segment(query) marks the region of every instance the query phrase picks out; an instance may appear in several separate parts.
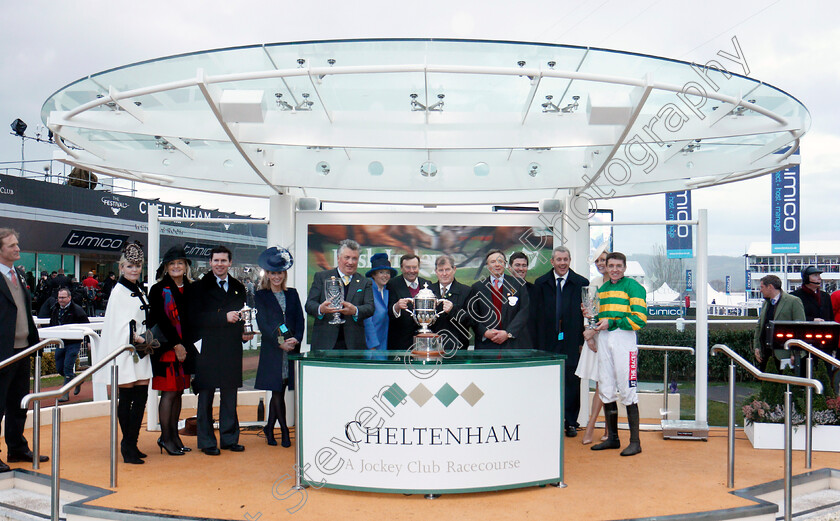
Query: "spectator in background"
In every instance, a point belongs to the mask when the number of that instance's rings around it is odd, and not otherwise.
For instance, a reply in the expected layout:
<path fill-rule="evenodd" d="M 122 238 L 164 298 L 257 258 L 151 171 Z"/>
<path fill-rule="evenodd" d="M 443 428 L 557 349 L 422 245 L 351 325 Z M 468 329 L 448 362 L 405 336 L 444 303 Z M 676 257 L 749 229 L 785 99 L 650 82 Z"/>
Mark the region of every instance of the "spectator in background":
<path fill-rule="evenodd" d="M 70 287 L 70 281 L 66 276 L 62 267 L 58 272 L 53 272 L 54 276 L 53 276 L 50 281 L 51 297 L 57 297 L 58 290 L 62 287 Z"/>
<path fill-rule="evenodd" d="M 820 276 L 822 272 L 813 266 L 808 266 L 802 270 L 801 275 L 802 284 L 799 289 L 791 293 L 802 301 L 805 313 L 806 320 L 811 321 L 832 321 L 834 316 L 832 308 L 831 296 L 821 289 L 822 281 Z"/>
<path fill-rule="evenodd" d="M 69 288 L 60 288 L 55 302 L 51 309 L 49 326 L 55 326 L 79 323 L 90 323 L 88 318 L 81 306 L 71 301 L 71 294 Z M 55 361 L 56 369 L 60 375 L 64 377 L 64 384 L 68 383 L 75 375 L 75 362 L 81 346 L 81 341 L 65 340 L 64 347 L 55 350 Z M 69 402 L 69 392 L 58 399 L 59 402 Z M 82 384 L 75 386 L 74 395 L 78 395 Z"/>
<path fill-rule="evenodd" d="M 49 274 L 45 271 L 42 271 L 40 278 L 34 291 L 34 302 L 33 309 L 36 309 L 40 310 L 41 306 L 45 303 L 50 296 Z"/>
<path fill-rule="evenodd" d="M 107 277 L 102 286 L 103 296 L 103 300 L 108 300 L 112 291 L 114 287 L 117 283 L 117 280 L 114 272 L 109 272 Z"/>
<path fill-rule="evenodd" d="M 840 289 L 835 291 L 831 295 L 831 300 L 833 311 L 833 320 L 836 322 L 840 322 Z"/>
<path fill-rule="evenodd" d="M 768 338 L 769 322 L 774 320 L 787 321 L 805 321 L 805 313 L 802 302 L 796 296 L 783 292 L 780 278 L 774 275 L 767 275 L 761 279 L 759 289 L 765 300 L 762 306 L 753 339 L 754 354 L 760 370 L 764 373 L 769 356 L 774 356 L 772 349 L 772 338 Z"/>

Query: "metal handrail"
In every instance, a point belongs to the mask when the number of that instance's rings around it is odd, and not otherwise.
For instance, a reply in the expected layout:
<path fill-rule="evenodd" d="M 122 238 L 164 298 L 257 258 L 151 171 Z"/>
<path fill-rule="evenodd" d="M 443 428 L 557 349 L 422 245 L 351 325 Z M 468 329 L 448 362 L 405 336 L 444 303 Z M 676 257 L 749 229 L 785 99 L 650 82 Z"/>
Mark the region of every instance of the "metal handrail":
<path fill-rule="evenodd" d="M 729 373 L 729 414 L 728 437 L 728 470 L 727 487 L 734 488 L 734 466 L 735 388 L 735 361 L 756 378 L 763 381 L 786 384 L 784 409 L 785 413 L 784 436 L 784 467 L 785 471 L 784 480 L 784 521 L 792 521 L 792 449 L 791 424 L 792 394 L 790 390 L 790 385 L 798 385 L 816 389 L 818 393 L 823 394 L 823 385 L 817 380 L 762 372 L 727 346 L 722 344 L 715 344 L 711 350 L 712 356 L 721 351 L 730 358 Z"/>
<path fill-rule="evenodd" d="M 110 353 L 104 358 L 81 373 L 57 390 L 30 393 L 22 399 L 21 407 L 26 408 L 32 402 L 39 404 L 41 400 L 60 397 L 87 379 L 110 363 L 111 367 L 110 448 L 110 487 L 114 489 L 117 485 L 117 415 L 118 383 L 118 366 L 112 361 L 124 352 L 135 350 L 133 345 L 127 344 Z M 61 409 L 57 402 L 53 408 L 52 423 L 52 468 L 51 491 L 51 521 L 59 521 L 60 467 L 60 433 Z"/>
<path fill-rule="evenodd" d="M 0 362 L 0 370 L 30 356 L 35 352 L 35 372 L 33 386 L 35 392 L 40 392 L 41 368 L 41 350 L 47 346 L 53 344 L 61 348 L 65 347 L 63 341 L 59 339 L 47 339 L 39 342 L 31 346 Z M 38 470 L 40 466 L 40 403 L 33 408 L 33 459 L 32 457 L 33 470 Z"/>
<path fill-rule="evenodd" d="M 813 360 L 811 355 L 815 355 L 825 361 L 840 369 L 840 361 L 817 348 L 799 339 L 790 339 L 785 342 L 784 347 L 787 351 L 792 346 L 801 348 L 810 354 L 806 359 L 806 378 L 812 378 L 813 374 Z M 812 429 L 813 425 L 812 421 L 813 413 L 811 388 L 806 388 L 806 437 L 805 441 L 806 463 L 806 468 L 810 469 L 812 465 Z"/>
<path fill-rule="evenodd" d="M 642 350 L 659 351 L 664 352 L 664 369 L 663 398 L 663 408 L 660 412 L 660 416 L 667 420 L 668 410 L 668 375 L 669 371 L 668 358 L 668 352 L 670 351 L 689 352 L 694 355 L 695 349 L 691 347 L 679 346 L 647 345 L 637 345 L 638 349 Z"/>

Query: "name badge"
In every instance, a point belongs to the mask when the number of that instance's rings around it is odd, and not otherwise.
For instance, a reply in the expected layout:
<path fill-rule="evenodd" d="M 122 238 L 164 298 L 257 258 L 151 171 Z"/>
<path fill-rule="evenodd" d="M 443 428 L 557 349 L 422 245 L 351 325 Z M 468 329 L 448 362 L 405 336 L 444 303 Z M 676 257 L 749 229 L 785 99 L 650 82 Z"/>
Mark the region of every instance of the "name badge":
<path fill-rule="evenodd" d="M 284 334 L 288 333 L 289 331 L 289 330 L 285 324 L 281 324 L 279 327 L 280 332 Z"/>

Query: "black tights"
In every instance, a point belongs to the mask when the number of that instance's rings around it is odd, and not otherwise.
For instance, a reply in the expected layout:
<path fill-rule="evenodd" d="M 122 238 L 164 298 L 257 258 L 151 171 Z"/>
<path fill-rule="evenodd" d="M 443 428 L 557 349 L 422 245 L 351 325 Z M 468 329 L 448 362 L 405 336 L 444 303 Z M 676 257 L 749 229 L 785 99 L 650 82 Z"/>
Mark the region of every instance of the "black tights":
<path fill-rule="evenodd" d="M 161 428 L 161 440 L 167 448 L 174 452 L 184 446 L 178 435 L 178 424 L 181 412 L 182 396 L 183 391 L 162 391 L 159 403 L 159 420 Z"/>
<path fill-rule="evenodd" d="M 287 429 L 286 418 L 285 393 L 285 384 L 281 391 L 272 391 L 272 396 L 269 405 L 269 412 L 267 422 L 268 429 L 273 430 L 276 421 L 279 421 L 281 429 Z"/>

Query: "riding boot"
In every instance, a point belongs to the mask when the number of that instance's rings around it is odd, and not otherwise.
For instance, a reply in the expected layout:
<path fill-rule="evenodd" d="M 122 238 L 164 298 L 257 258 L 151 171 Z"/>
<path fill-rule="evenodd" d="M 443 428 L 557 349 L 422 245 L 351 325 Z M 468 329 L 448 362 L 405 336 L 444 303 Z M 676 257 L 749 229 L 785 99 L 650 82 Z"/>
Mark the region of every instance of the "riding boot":
<path fill-rule="evenodd" d="M 642 452 L 639 433 L 640 429 L 640 420 L 638 404 L 627 405 L 628 420 L 630 435 L 630 444 L 621 452 L 621 456 L 631 456 Z"/>
<path fill-rule="evenodd" d="M 134 464 L 143 464 L 144 462 L 134 451 L 136 445 L 138 434 L 134 433 L 131 418 L 131 407 L 134 400 L 134 387 L 129 388 L 120 388 L 117 392 L 119 393 L 118 408 L 118 420 L 122 434 L 122 438 L 120 446 L 121 452 L 125 463 Z"/>
<path fill-rule="evenodd" d="M 132 449 L 138 458 L 143 458 L 147 456 L 140 451 L 137 445 L 147 402 L 148 396 L 148 387 L 144 385 L 133 387 L 134 393 L 134 399 L 131 405 L 130 419 L 133 435 L 133 444 Z"/>
<path fill-rule="evenodd" d="M 598 444 L 592 446 L 590 450 L 595 450 L 616 449 L 620 448 L 620 442 L 618 434 L 618 407 L 616 402 L 609 403 L 605 403 L 604 406 L 605 421 L 608 432 L 608 439 Z"/>

